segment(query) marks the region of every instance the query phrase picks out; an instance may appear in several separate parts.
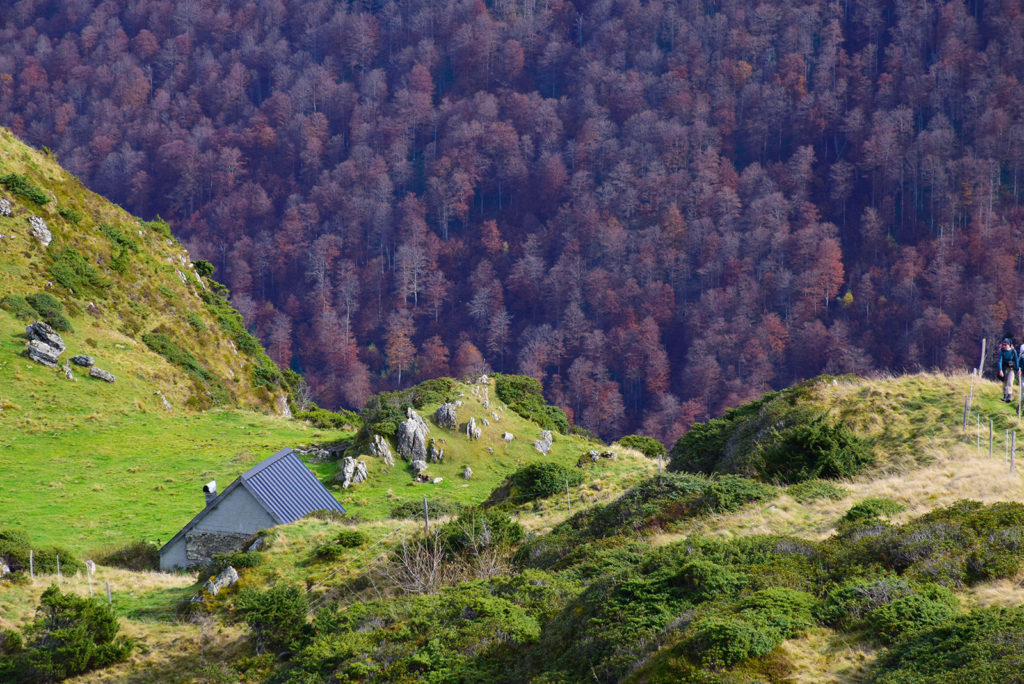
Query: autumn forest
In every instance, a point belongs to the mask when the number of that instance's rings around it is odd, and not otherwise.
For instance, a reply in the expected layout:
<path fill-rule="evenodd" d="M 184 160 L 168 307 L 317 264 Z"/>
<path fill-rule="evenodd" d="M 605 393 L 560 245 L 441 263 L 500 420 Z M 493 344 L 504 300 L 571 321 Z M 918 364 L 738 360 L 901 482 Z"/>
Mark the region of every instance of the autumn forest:
<path fill-rule="evenodd" d="M 140 215 L 167 219 L 194 257 L 211 261 L 249 326 L 279 364 L 303 371 L 320 405 L 360 409 L 370 394 L 437 376 L 500 371 L 532 375 L 577 424 L 608 438 L 636 431 L 670 443 L 691 424 L 765 392 L 817 374 L 975 365 L 980 337 L 1024 333 L 1024 2 L 1020 0 L 764 0 L 365 0 L 201 0 L 0 0 L 0 123 L 34 145 L 47 147 L 91 188 Z"/>

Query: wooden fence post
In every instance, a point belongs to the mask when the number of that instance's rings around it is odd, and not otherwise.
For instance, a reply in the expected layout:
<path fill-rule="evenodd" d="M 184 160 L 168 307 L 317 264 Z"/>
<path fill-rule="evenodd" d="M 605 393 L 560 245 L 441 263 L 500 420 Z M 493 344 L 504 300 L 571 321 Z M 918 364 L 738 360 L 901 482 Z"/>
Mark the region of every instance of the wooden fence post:
<path fill-rule="evenodd" d="M 34 581 L 34 550 L 30 550 L 30 579 Z"/>
<path fill-rule="evenodd" d="M 962 425 L 962 429 L 966 432 L 968 420 L 969 402 L 969 396 L 965 394 L 965 396 Z"/>
<path fill-rule="evenodd" d="M 427 497 L 428 496 L 424 495 L 423 500 L 423 507 L 425 527 L 425 533 L 429 533 L 429 517 L 428 508 Z"/>
<path fill-rule="evenodd" d="M 989 421 L 989 458 L 993 457 L 993 421 L 991 418 Z"/>
<path fill-rule="evenodd" d="M 571 516 L 571 504 L 568 479 L 566 475 L 565 481 L 568 512 Z"/>

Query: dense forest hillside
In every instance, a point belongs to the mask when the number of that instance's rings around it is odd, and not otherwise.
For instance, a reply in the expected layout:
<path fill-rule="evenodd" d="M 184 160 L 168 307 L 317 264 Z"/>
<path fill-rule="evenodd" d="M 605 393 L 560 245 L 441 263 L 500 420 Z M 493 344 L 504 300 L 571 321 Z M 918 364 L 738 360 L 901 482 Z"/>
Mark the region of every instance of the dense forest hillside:
<path fill-rule="evenodd" d="M 339 3 L 303 1 L 102 2 L 0 1 L 0 121 L 34 144 L 47 146 L 88 185 L 142 215 L 170 218 L 193 253 L 214 263 L 238 307 L 278 363 L 305 371 L 322 404 L 360 408 L 372 390 L 489 368 L 536 376 L 576 422 L 607 436 L 635 429 L 668 442 L 693 421 L 818 372 L 959 365 L 975 359 L 977 337 L 1022 329 L 1020 176 L 1024 162 L 1024 19 L 1020 1 L 856 0 L 841 3 L 654 0 Z"/>

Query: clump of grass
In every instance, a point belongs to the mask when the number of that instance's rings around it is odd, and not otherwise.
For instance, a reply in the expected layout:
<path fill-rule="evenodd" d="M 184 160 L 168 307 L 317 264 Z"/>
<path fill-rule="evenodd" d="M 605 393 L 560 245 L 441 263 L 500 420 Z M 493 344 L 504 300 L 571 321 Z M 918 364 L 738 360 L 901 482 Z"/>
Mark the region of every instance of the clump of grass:
<path fill-rule="evenodd" d="M 67 247 L 57 254 L 50 268 L 50 273 L 58 283 L 80 295 L 85 294 L 101 295 L 110 284 L 95 267 L 91 265 L 85 257 L 73 247 Z"/>
<path fill-rule="evenodd" d="M 833 500 L 839 500 L 846 497 L 849 493 L 846 489 L 829 481 L 817 479 L 812 479 L 787 487 L 786 492 L 799 503 L 806 504 L 822 499 Z"/>

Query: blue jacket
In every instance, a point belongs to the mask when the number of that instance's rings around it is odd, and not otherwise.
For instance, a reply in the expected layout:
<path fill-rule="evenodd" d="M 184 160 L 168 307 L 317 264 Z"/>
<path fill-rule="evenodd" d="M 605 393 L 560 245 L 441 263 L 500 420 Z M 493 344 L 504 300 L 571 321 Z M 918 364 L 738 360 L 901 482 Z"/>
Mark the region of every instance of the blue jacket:
<path fill-rule="evenodd" d="M 1010 349 L 1001 349 L 998 361 L 998 368 L 1001 373 L 1005 370 L 1018 371 L 1020 367 L 1019 357 L 1017 351 L 1011 347 Z"/>

